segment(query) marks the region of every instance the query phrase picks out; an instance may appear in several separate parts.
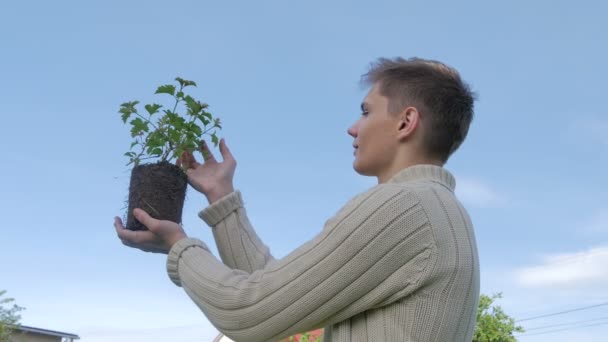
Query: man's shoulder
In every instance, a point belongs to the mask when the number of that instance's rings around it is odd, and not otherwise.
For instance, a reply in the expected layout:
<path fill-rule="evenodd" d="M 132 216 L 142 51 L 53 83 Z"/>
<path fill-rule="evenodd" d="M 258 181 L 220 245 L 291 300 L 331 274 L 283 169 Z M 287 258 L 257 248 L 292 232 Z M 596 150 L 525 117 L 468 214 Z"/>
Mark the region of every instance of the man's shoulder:
<path fill-rule="evenodd" d="M 391 221 L 398 218 L 403 218 L 410 215 L 415 215 L 423 220 L 426 216 L 420 205 L 420 199 L 413 190 L 406 187 L 383 183 L 372 187 L 354 196 L 333 216 L 326 223 L 332 226 L 339 222 L 358 222 L 362 224 L 366 222 L 377 226 L 378 222 Z"/>
<path fill-rule="evenodd" d="M 386 204 L 395 202 L 415 204 L 419 202 L 419 197 L 416 193 L 421 190 L 414 186 L 406 186 L 402 183 L 382 183 L 374 186 L 354 196 L 345 205 L 343 209 L 363 207 L 374 207 L 378 208 L 386 206 Z"/>
<path fill-rule="evenodd" d="M 428 215 L 434 215 L 436 211 L 441 209 L 441 205 L 437 206 L 437 203 L 450 206 L 459 202 L 453 190 L 442 183 L 431 180 L 418 180 L 413 181 L 394 183 L 387 183 L 379 184 L 359 194 L 352 199 L 350 205 L 362 205 L 362 203 L 378 207 L 382 206 L 390 200 L 403 210 L 417 206 Z"/>

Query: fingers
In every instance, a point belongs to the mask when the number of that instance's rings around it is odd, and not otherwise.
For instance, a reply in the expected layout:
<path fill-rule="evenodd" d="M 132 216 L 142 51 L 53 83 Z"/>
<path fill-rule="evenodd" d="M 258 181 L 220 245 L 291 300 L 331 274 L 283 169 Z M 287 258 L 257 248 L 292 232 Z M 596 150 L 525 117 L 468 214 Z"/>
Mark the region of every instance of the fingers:
<path fill-rule="evenodd" d="M 158 226 L 159 220 L 156 219 L 152 217 L 145 211 L 141 209 L 138 208 L 134 209 L 133 214 L 137 220 L 145 226 L 151 231 L 157 230 L 155 228 Z"/>
<path fill-rule="evenodd" d="M 122 221 L 119 217 L 115 217 L 114 220 L 114 226 L 117 227 L 121 227 L 122 229 Z"/>
<path fill-rule="evenodd" d="M 208 145 L 205 140 L 202 140 L 200 149 L 203 156 L 204 161 L 213 163 L 217 162 Z M 223 161 L 229 160 L 230 161 L 235 161 L 235 160 L 230 150 L 227 146 L 223 137 L 220 141 L 219 146 Z M 199 165 L 195 160 L 193 155 L 191 153 L 188 157 L 195 162 L 197 166 Z M 195 165 L 190 167 L 196 167 Z"/>
<path fill-rule="evenodd" d="M 208 161 L 215 162 L 215 158 L 211 152 L 205 140 L 202 140 L 201 143 L 201 152 L 203 156 L 204 161 L 206 162 Z"/>
<path fill-rule="evenodd" d="M 176 165 L 184 170 L 196 168 L 200 165 L 196 160 L 193 154 L 189 151 L 184 151 L 181 155 L 176 161 Z"/>
<path fill-rule="evenodd" d="M 146 252 L 157 253 L 165 253 L 164 249 L 154 245 L 154 243 L 157 239 L 154 233 L 150 231 L 135 231 L 129 230 L 124 227 L 121 219 L 115 216 L 114 225 L 117 234 L 123 245 L 130 247 L 139 249 Z"/>
<path fill-rule="evenodd" d="M 117 217 L 115 217 L 114 226 L 117 234 L 124 244 L 128 245 L 131 243 L 135 242 L 136 236 L 136 231 L 129 230 L 124 227 L 121 219 Z"/>
<path fill-rule="evenodd" d="M 125 229 L 122 223 L 122 221 L 119 217 L 115 217 L 114 220 L 114 225 L 116 232 L 118 236 L 124 244 L 125 242 L 123 232 Z"/>
<path fill-rule="evenodd" d="M 189 168 L 193 169 L 198 167 L 200 165 L 196 160 L 193 154 L 189 152 L 190 164 Z"/>
<path fill-rule="evenodd" d="M 227 146 L 223 137 L 220 141 L 219 148 L 220 148 L 220 152 L 224 161 L 229 160 L 234 160 L 234 158 L 231 152 Z"/>
<path fill-rule="evenodd" d="M 134 246 L 136 235 L 134 231 L 129 230 L 124 227 L 121 219 L 117 217 L 115 217 L 114 222 L 114 226 L 117 234 L 120 239 L 124 245 L 132 247 Z"/>

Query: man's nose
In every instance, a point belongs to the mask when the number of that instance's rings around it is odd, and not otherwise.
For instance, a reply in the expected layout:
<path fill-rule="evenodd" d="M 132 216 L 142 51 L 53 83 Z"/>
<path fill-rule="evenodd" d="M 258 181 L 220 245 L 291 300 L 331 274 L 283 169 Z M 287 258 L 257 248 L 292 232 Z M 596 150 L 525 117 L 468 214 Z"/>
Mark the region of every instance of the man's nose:
<path fill-rule="evenodd" d="M 348 128 L 347 133 L 354 138 L 355 136 L 356 138 L 357 133 L 356 128 L 356 124 L 354 124 Z"/>

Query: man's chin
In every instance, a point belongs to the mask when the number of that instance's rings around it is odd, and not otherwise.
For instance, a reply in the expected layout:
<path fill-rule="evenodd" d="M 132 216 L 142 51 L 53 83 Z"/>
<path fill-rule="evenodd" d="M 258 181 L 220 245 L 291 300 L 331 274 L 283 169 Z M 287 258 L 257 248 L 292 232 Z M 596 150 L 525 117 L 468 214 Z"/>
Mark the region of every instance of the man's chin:
<path fill-rule="evenodd" d="M 373 174 L 357 163 L 356 160 L 353 163 L 353 167 L 354 171 L 360 175 L 365 176 L 373 176 Z"/>

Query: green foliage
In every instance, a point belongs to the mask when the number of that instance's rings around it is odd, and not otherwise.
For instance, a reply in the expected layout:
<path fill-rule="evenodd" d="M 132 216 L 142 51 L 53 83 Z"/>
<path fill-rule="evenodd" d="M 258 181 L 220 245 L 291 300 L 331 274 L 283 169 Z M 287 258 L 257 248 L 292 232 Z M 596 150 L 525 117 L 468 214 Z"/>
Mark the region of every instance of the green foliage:
<path fill-rule="evenodd" d="M 297 340 L 295 336 L 290 336 L 287 341 L 290 342 L 321 342 L 321 338 L 312 336 L 310 336 L 312 335 L 308 332 L 301 334 Z"/>
<path fill-rule="evenodd" d="M 139 112 L 137 108 L 139 101 L 126 102 L 120 105 L 119 111 L 123 123 L 131 125 L 130 133 L 134 140 L 130 146 L 130 150 L 124 154 L 129 158 L 129 164 L 138 165 L 142 160 L 153 159 L 160 161 L 166 161 L 179 157 L 183 152 L 197 150 L 204 135 L 209 135 L 215 147 L 220 142 L 216 134 L 216 129 L 222 129 L 219 118 L 215 118 L 207 111 L 208 105 L 197 100 L 183 91 L 188 87 L 195 87 L 197 83 L 177 77 L 175 80 L 179 85 L 160 85 L 154 94 L 170 95 L 174 101 L 172 110 L 158 103 L 145 104 L 145 112 Z M 185 112 L 182 116 L 180 111 Z"/>
<path fill-rule="evenodd" d="M 15 299 L 11 298 L 2 298 L 7 291 L 0 290 L 0 342 L 9 342 L 11 341 L 10 337 L 14 326 L 19 324 L 21 317 L 18 313 L 25 309 L 20 307 L 13 303 Z"/>
<path fill-rule="evenodd" d="M 515 320 L 506 314 L 499 305 L 491 306 L 496 299 L 502 298 L 502 294 L 498 293 L 490 297 L 482 294 L 480 297 L 477 315 L 477 324 L 473 338 L 473 342 L 516 342 L 517 340 L 513 335 L 514 332 L 522 333 L 525 330 L 520 326 L 515 326 Z"/>
<path fill-rule="evenodd" d="M 302 334 L 300 338 L 300 342 L 317 342 L 318 340 L 319 339 L 315 337 L 311 337 L 311 336 L 308 332 L 303 334 Z"/>

